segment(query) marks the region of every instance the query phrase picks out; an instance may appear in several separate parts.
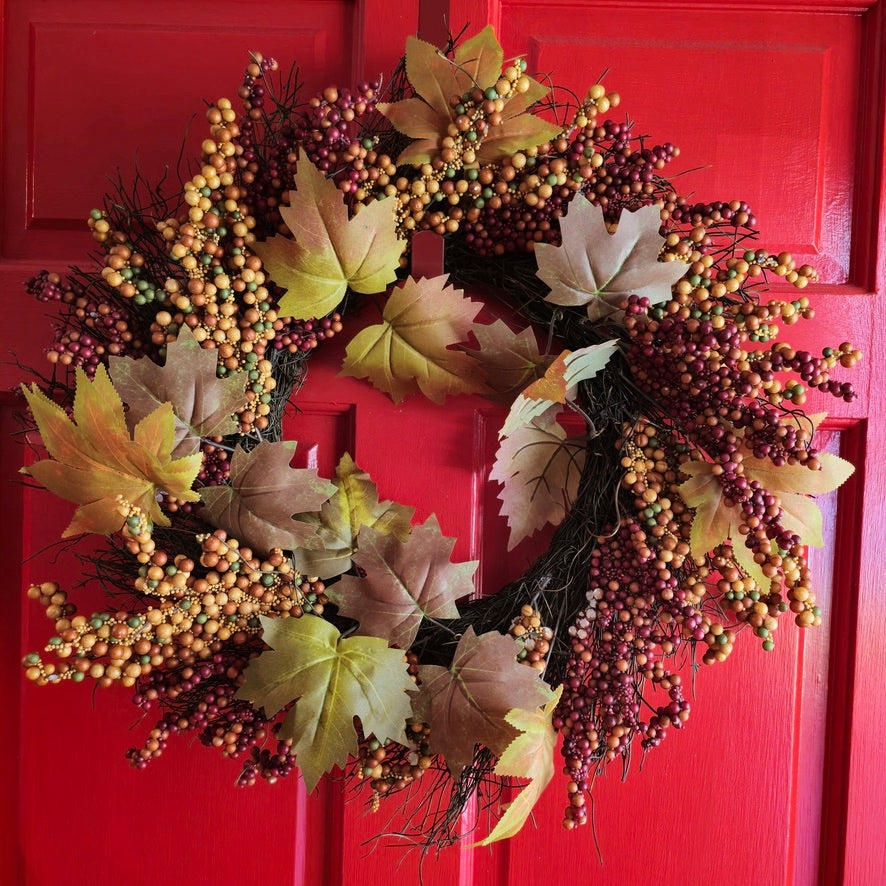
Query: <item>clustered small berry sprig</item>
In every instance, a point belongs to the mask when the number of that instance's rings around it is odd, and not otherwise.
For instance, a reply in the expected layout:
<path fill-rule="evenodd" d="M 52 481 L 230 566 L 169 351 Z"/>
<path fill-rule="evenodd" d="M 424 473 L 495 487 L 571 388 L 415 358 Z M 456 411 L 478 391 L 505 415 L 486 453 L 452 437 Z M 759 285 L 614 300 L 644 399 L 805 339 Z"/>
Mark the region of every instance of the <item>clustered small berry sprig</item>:
<path fill-rule="evenodd" d="M 90 680 L 134 688 L 136 705 L 159 714 L 143 745 L 127 754 L 139 769 L 161 754 L 172 734 L 188 731 L 242 763 L 240 785 L 301 771 L 310 788 L 336 765 L 370 786 L 372 806 L 401 795 L 410 836 L 441 847 L 461 838 L 460 818 L 474 796 L 498 818 L 483 844 L 516 834 L 551 777 L 557 735 L 562 733 L 568 829 L 585 824 L 593 778 L 636 745 L 649 751 L 690 716 L 678 662 L 687 649 L 707 664 L 724 662 L 747 626 L 769 651 L 784 612 L 804 628 L 821 622 L 803 545 L 821 543 L 813 494 L 832 491 L 851 474 L 851 465 L 814 447 L 815 419 L 802 411 L 809 389 L 851 401 L 853 386 L 831 376 L 861 357 L 850 342 L 814 355 L 782 341 L 780 328 L 813 316 L 805 290 L 816 271 L 756 245 L 755 216 L 744 201 L 691 203 L 659 174 L 679 153 L 673 145 L 650 146 L 626 123 L 604 118 L 621 100 L 598 82 L 570 104 L 528 73 L 524 59 L 507 60 L 490 27 L 440 50 L 412 37 L 392 81 L 328 87 L 302 104 L 297 76 L 280 77 L 276 61 L 254 54 L 240 91 L 241 114 L 224 98 L 209 108 L 199 171 L 170 196 L 136 181 L 88 219 L 102 258 L 94 270 L 40 274 L 28 284 L 32 295 L 62 304 L 45 387 L 24 392 L 49 457 L 25 469 L 38 483 L 79 505 L 66 536 L 90 530 L 110 536 L 94 572 L 130 602 L 86 618 L 52 580 L 28 589 L 54 623 L 56 635 L 23 661 L 27 678 L 40 685 Z M 304 360 L 325 340 L 342 332 L 351 302 L 393 284 L 378 323 L 362 327 L 348 345 L 343 374 L 367 379 L 397 402 L 416 391 L 439 403 L 456 394 L 479 394 L 510 406 L 493 469 L 513 547 L 549 522 L 558 528 L 547 551 L 517 582 L 473 601 L 475 563 L 450 563 L 451 546 L 434 517 L 413 525 L 413 508 L 381 499 L 374 481 L 345 453 L 330 481 L 291 465 L 294 444 L 282 440 L 282 410 L 304 380 Z M 409 278 L 412 237 L 425 231 L 445 236 L 449 280 Z M 477 321 L 480 306 L 453 285 L 495 286 L 512 312 L 511 323 Z M 428 773 L 443 802 L 410 806 L 410 789 Z M 499 808 L 501 788 L 517 778 L 531 779 L 510 809 Z M 559 419 L 569 409 L 585 419 L 587 434 L 569 438 Z M 784 279 L 798 295 L 762 300 L 772 278 Z"/>

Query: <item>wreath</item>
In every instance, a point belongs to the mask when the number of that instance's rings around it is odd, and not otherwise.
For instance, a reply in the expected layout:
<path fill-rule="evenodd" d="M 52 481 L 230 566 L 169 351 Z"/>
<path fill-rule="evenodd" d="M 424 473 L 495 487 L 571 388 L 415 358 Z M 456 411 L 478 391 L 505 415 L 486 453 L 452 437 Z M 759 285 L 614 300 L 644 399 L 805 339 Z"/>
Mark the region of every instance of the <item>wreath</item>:
<path fill-rule="evenodd" d="M 28 588 L 55 624 L 56 636 L 23 660 L 27 678 L 41 685 L 70 681 L 132 687 L 137 707 L 157 712 L 156 725 L 127 756 L 140 769 L 160 755 L 172 735 L 187 732 L 242 763 L 240 785 L 300 772 L 310 790 L 335 767 L 365 785 L 375 806 L 427 782 L 443 799 L 408 818 L 409 834 L 437 847 L 459 840 L 464 809 L 492 809 L 496 820 L 482 844 L 516 834 L 554 773 L 558 736 L 567 776 L 564 826 L 584 825 L 593 780 L 609 763 L 658 746 L 690 714 L 678 661 L 723 662 L 742 631 L 772 650 L 781 616 L 789 611 L 800 628 L 820 622 L 803 545 L 821 544 L 821 517 L 811 495 L 832 491 L 851 474 L 851 464 L 814 448 L 815 417 L 802 411 L 808 388 L 852 400 L 853 387 L 830 376 L 861 356 L 849 342 L 814 355 L 782 341 L 779 329 L 813 314 L 804 290 L 816 271 L 758 247 L 755 216 L 744 202 L 691 203 L 660 174 L 679 152 L 636 135 L 631 124 L 606 117 L 620 99 L 596 82 L 581 99 L 527 75 L 525 59 L 506 60 L 491 27 L 441 50 L 414 37 L 389 82 L 328 89 L 304 102 L 294 74 L 282 76 L 275 61 L 254 54 L 239 92 L 242 112 L 224 98 L 210 107 L 200 169 L 176 195 L 123 182 L 88 222 L 101 253 L 94 270 L 38 274 L 28 290 L 61 306 L 49 375 L 22 389 L 30 410 L 25 433 L 38 432 L 48 456 L 22 470 L 42 486 L 79 506 L 64 534 L 106 536 L 87 573 L 117 597 L 109 610 L 86 617 L 51 580 Z M 291 465 L 295 443 L 282 439 L 283 411 L 304 382 L 307 357 L 346 327 L 367 296 L 385 292 L 380 322 L 363 326 L 348 343 L 342 374 L 366 380 L 398 402 L 419 393 L 437 403 L 463 393 L 481 394 L 509 406 L 489 482 L 497 483 L 512 547 L 549 523 L 555 527 L 548 549 L 519 579 L 484 597 L 474 593 L 474 563 L 451 563 L 452 544 L 433 517 L 415 526 L 409 504 L 383 501 L 372 478 L 346 453 L 330 479 Z M 409 274 L 416 237 L 445 239 L 445 275 L 418 279 Z M 467 290 L 495 294 L 509 319 L 489 322 Z M 763 298 L 772 276 L 794 286 L 795 298 Z M 570 436 L 562 418 L 577 414 L 584 430 Z M 517 799 L 502 812 L 502 789 L 517 787 Z"/>

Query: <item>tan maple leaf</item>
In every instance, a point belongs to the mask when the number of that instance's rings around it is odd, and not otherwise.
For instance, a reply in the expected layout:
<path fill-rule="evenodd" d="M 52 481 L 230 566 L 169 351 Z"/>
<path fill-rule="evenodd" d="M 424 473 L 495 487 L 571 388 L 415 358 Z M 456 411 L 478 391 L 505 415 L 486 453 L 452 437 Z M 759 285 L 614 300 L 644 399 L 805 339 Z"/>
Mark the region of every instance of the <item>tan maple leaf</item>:
<path fill-rule="evenodd" d="M 357 634 L 381 637 L 405 650 L 413 643 L 423 618 L 442 619 L 459 617 L 455 601 L 474 593 L 473 576 L 479 561 L 454 564 L 449 561 L 456 540 L 442 535 L 435 515 L 431 515 L 423 525 L 415 526 L 410 536 L 403 540 L 364 526 L 359 533 L 359 549 L 353 560 L 366 574 L 363 578 L 346 575 L 328 589 L 329 598 L 339 606 L 341 613 L 360 622 Z"/>
<path fill-rule="evenodd" d="M 301 319 L 325 316 L 340 303 L 348 288 L 363 294 L 381 292 L 394 280 L 406 242 L 396 237 L 396 221 L 388 198 L 371 202 L 350 219 L 343 196 L 335 184 L 310 163 L 304 150 L 300 149 L 294 191 L 290 191 L 290 204 L 279 206 L 280 215 L 295 239 L 279 235 L 252 245 L 274 283 L 286 290 L 279 304 L 279 315 Z"/>
<path fill-rule="evenodd" d="M 314 788 L 322 775 L 336 766 L 345 766 L 349 756 L 358 750 L 358 740 L 353 718 L 359 717 L 364 734 L 374 734 L 382 743 L 391 740 L 405 743 L 405 723 L 410 714 L 409 690 L 414 688 L 402 651 L 390 649 L 384 640 L 363 636 L 343 638 L 333 625 L 319 617 L 307 615 L 299 618 L 260 618 L 263 629 L 262 639 L 271 648 L 250 661 L 245 671 L 245 680 L 236 697 L 247 700 L 271 717 L 294 700 L 295 706 L 286 714 L 278 738 L 293 741 L 293 750 L 309 791 Z"/>
<path fill-rule="evenodd" d="M 21 469 L 58 496 L 80 505 L 62 537 L 88 532 L 108 534 L 119 530 L 125 522 L 118 505 L 120 498 L 141 509 L 154 524 L 166 526 L 170 523 L 158 504 L 158 493 L 165 492 L 183 501 L 197 501 L 200 497 L 190 489 L 203 462 L 200 452 L 174 460 L 174 419 L 171 404 L 163 403 L 136 424 L 131 436 L 126 424 L 122 402 L 103 366 L 99 364 L 92 382 L 81 369 L 77 369 L 72 421 L 34 385 L 22 388 L 50 458 Z"/>
<path fill-rule="evenodd" d="M 443 275 L 434 278 L 408 279 L 403 286 L 394 289 L 384 307 L 381 324 L 369 326 L 357 333 L 348 345 L 341 375 L 368 379 L 378 389 L 389 394 L 396 404 L 407 395 L 420 390 L 427 398 L 441 404 L 448 395 L 486 391 L 478 364 L 463 352 L 449 347 L 465 341 L 481 304 L 464 297 L 461 291 L 446 285 L 447 277 Z"/>
<path fill-rule="evenodd" d="M 614 234 L 607 230 L 602 209 L 592 204 L 581 194 L 576 193 L 560 223 L 562 245 L 537 244 L 535 251 L 538 265 L 537 275 L 552 289 L 545 299 L 555 304 L 570 306 L 586 305 L 589 319 L 598 320 L 611 316 L 620 317 L 619 301 L 631 294 L 646 298 L 654 305 L 671 298 L 671 287 L 686 273 L 687 267 L 681 262 L 659 262 L 658 256 L 664 241 L 659 232 L 661 224 L 660 209 L 656 206 L 645 206 L 633 212 L 623 211 Z"/>
<path fill-rule="evenodd" d="M 133 427 L 151 411 L 166 402 L 171 404 L 175 419 L 175 448 L 172 453 L 177 456 L 190 454 L 198 448 L 202 437 L 223 436 L 237 432 L 238 424 L 232 416 L 235 411 L 247 402 L 244 386 L 245 373 L 234 372 L 222 379 L 217 376 L 218 350 L 201 347 L 186 324 L 175 340 L 167 345 L 165 363 L 162 367 L 148 358 L 110 357 L 109 370 L 115 387 L 129 408 L 126 416 L 129 426 Z"/>
<path fill-rule="evenodd" d="M 500 443 L 489 479 L 499 482 L 503 487 L 498 496 L 502 503 L 500 514 L 507 517 L 510 531 L 508 546 L 509 551 L 547 523 L 557 526 L 562 522 L 570 505 L 575 499 L 585 459 L 586 437 L 567 438 L 566 432 L 556 419 L 562 407 L 555 405 L 529 422 L 518 427 Z"/>
<path fill-rule="evenodd" d="M 430 725 L 430 751 L 443 755 L 450 773 L 457 779 L 471 759 L 477 743 L 484 745 L 497 755 L 501 755 L 519 733 L 505 718 L 515 707 L 528 710 L 547 702 L 549 694 L 537 671 L 516 662 L 516 644 L 512 638 L 493 631 L 477 636 L 471 626 L 460 639 L 450 668 L 427 664 L 419 668 L 420 688 L 413 698 L 413 708 L 416 718 Z"/>
<path fill-rule="evenodd" d="M 204 488 L 200 494 L 206 506 L 200 514 L 211 524 L 228 532 L 255 551 L 264 553 L 276 548 L 291 550 L 311 541 L 317 527 L 292 517 L 300 512 L 315 511 L 337 490 L 333 484 L 319 477 L 314 469 L 292 468 L 290 464 L 297 444 L 291 441 L 275 442 L 264 441 L 248 452 L 238 445 L 231 460 L 229 484 Z"/>
<path fill-rule="evenodd" d="M 398 131 L 417 140 L 400 154 L 398 163 L 422 164 L 431 162 L 441 149 L 441 142 L 456 117 L 450 98 L 463 95 L 475 87 L 485 90 L 495 85 L 501 75 L 503 52 L 492 27 L 488 26 L 456 48 L 453 61 L 449 59 L 435 46 L 410 35 L 406 43 L 406 73 L 417 96 L 394 103 L 380 103 L 376 106 Z M 539 145 L 560 133 L 560 127 L 526 112 L 529 107 L 542 99 L 550 91 L 532 78 L 526 78 L 528 89 L 505 98 L 501 124 L 489 127 L 479 145 L 476 161 L 482 164 L 491 163 L 525 148 Z"/>
<path fill-rule="evenodd" d="M 345 452 L 336 469 L 336 475 L 331 481 L 338 491 L 322 505 L 319 513 L 301 513 L 295 515 L 295 520 L 316 526 L 316 539 L 308 539 L 307 544 L 294 552 L 294 565 L 302 574 L 326 579 L 342 574 L 351 567 L 352 557 L 357 548 L 358 532 L 369 526 L 380 534 L 393 535 L 403 541 L 409 536 L 414 508 L 389 501 L 380 502 L 376 484 Z"/>

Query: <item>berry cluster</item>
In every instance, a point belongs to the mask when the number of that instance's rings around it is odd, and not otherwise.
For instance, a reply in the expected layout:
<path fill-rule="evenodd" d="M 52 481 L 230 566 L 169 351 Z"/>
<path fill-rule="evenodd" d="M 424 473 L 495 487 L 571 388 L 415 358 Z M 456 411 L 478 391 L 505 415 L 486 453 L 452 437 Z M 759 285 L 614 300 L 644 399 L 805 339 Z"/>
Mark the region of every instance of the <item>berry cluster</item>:
<path fill-rule="evenodd" d="M 99 364 L 110 356 L 123 355 L 138 357 L 145 353 L 145 346 L 140 337 L 139 324 L 125 304 L 87 294 L 84 287 L 74 280 L 42 270 L 38 275 L 27 282 L 27 291 L 42 302 L 57 302 L 65 307 L 56 326 L 56 341 L 46 355 L 50 363 L 82 368 L 91 379 Z"/>
<path fill-rule="evenodd" d="M 512 620 L 509 633 L 517 642 L 519 649 L 516 657 L 519 662 L 539 671 L 544 671 L 547 664 L 547 656 L 550 650 L 554 635 L 553 629 L 543 624 L 540 611 L 527 603 L 521 609 L 520 613 Z"/>
<path fill-rule="evenodd" d="M 646 749 L 659 745 L 670 725 L 679 726 L 689 715 L 675 666 L 667 667 L 685 644 L 704 644 L 703 662 L 710 664 L 727 659 L 742 624 L 750 626 L 766 650 L 772 649 L 779 616 L 790 610 L 801 627 L 820 622 L 801 539 L 782 522 L 781 502 L 750 473 L 755 458 L 774 466 L 801 465 L 813 472 L 821 467 L 809 422 L 785 416 L 784 404 L 802 405 L 808 386 L 851 400 L 855 395 L 850 384 L 834 382 L 829 375 L 836 365 L 851 367 L 861 355 L 849 342 L 815 357 L 777 340 L 779 325 L 812 315 L 807 300 L 758 302 L 748 290 L 748 281 L 770 271 L 801 288 L 815 275 L 809 267 L 797 268 L 787 252 L 773 258 L 761 250 L 732 253 L 718 242 L 724 224 L 750 224 L 744 204 L 697 206 L 686 212 L 675 200 L 665 219 L 674 225 L 664 247 L 689 263 L 688 274 L 676 285 L 672 300 L 651 309 L 647 301 L 632 295 L 625 303 L 626 359 L 638 386 L 660 403 L 667 422 L 626 427 L 621 446 L 623 517 L 616 532 L 599 537 L 590 573 L 588 604 L 570 628 L 572 650 L 555 724 L 563 733 L 570 802 L 563 821 L 567 828 L 586 823 L 586 796 L 594 775 L 613 759 L 627 754 L 635 736 Z M 697 461 L 712 463 L 711 475 L 735 509 L 738 533 L 731 544 L 745 544 L 768 581 L 761 587 L 738 566 L 735 551 L 726 540 L 706 558 L 689 558 L 692 509 L 680 498 L 684 464 Z M 640 715 L 644 705 L 652 712 L 646 720 Z"/>

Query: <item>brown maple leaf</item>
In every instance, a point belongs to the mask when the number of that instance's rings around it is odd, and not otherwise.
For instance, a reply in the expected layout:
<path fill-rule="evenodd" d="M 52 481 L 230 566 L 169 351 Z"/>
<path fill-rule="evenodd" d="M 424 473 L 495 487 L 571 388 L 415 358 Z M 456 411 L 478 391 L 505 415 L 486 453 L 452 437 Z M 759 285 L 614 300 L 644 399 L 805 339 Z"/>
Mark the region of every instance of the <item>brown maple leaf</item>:
<path fill-rule="evenodd" d="M 443 755 L 450 772 L 456 780 L 472 758 L 476 744 L 484 745 L 497 755 L 501 755 L 518 733 L 505 719 L 513 708 L 531 710 L 548 702 L 549 691 L 535 670 L 516 662 L 516 644 L 512 638 L 493 631 L 477 636 L 471 626 L 461 638 L 449 669 L 429 664 L 418 669 L 421 686 L 412 702 L 416 718 L 430 725 L 430 751 Z"/>
<path fill-rule="evenodd" d="M 431 515 L 423 525 L 416 526 L 405 540 L 364 527 L 359 530 L 359 549 L 353 560 L 366 574 L 364 578 L 345 576 L 328 590 L 331 600 L 339 606 L 341 613 L 359 622 L 358 634 L 385 638 L 392 645 L 407 649 L 413 642 L 423 618 L 445 619 L 458 617 L 455 600 L 475 593 L 472 578 L 477 566 L 477 561 L 454 564 L 449 559 L 456 540 L 442 535 L 435 515 Z"/>
<path fill-rule="evenodd" d="M 502 754 L 494 770 L 494 774 L 503 777 L 515 777 L 531 780 L 507 809 L 490 834 L 474 846 L 483 846 L 514 836 L 521 829 L 555 773 L 555 757 L 558 734 L 552 724 L 554 713 L 562 695 L 563 689 L 562 683 L 555 692 L 549 692 L 549 699 L 543 709 L 524 710 L 514 709 L 508 713 L 505 720 L 522 732 Z"/>
<path fill-rule="evenodd" d="M 129 408 L 127 420 L 131 428 L 163 402 L 170 402 L 175 418 L 175 447 L 172 453 L 178 457 L 198 450 L 201 438 L 232 434 L 238 430 L 238 423 L 231 416 L 248 401 L 244 391 L 245 377 L 244 373 L 232 373 L 222 380 L 217 375 L 218 350 L 201 347 L 187 326 L 183 326 L 176 340 L 167 345 L 165 365 L 160 366 L 146 357 L 136 359 L 114 356 L 110 358 L 110 374 L 114 385 Z"/>
<path fill-rule="evenodd" d="M 463 348 L 465 352 L 481 365 L 486 385 L 492 390 L 489 398 L 508 402 L 534 380 L 541 377 L 554 359 L 554 355 L 542 355 L 539 351 L 535 333 L 531 327 L 526 327 L 518 333 L 513 332 L 507 324 L 500 319 L 490 324 L 476 324 L 471 328 L 479 344 L 479 349 Z"/>
<path fill-rule="evenodd" d="M 317 476 L 316 470 L 289 467 L 297 444 L 289 441 L 271 443 L 264 441 L 248 452 L 238 445 L 231 460 L 230 485 L 205 487 L 200 494 L 206 506 L 200 514 L 211 524 L 226 531 L 257 552 L 265 553 L 274 548 L 292 550 L 315 536 L 315 526 L 292 518 L 293 514 L 317 510 L 337 490 L 331 483 Z"/>
<path fill-rule="evenodd" d="M 571 503 L 575 500 L 586 455 L 586 437 L 567 438 L 565 430 L 556 419 L 560 406 L 553 406 L 540 415 L 514 429 L 500 444 L 489 479 L 499 482 L 503 487 L 498 496 L 502 503 L 500 514 L 507 517 L 510 531 L 508 546 L 509 551 L 546 524 L 559 525 L 563 520 Z"/>

